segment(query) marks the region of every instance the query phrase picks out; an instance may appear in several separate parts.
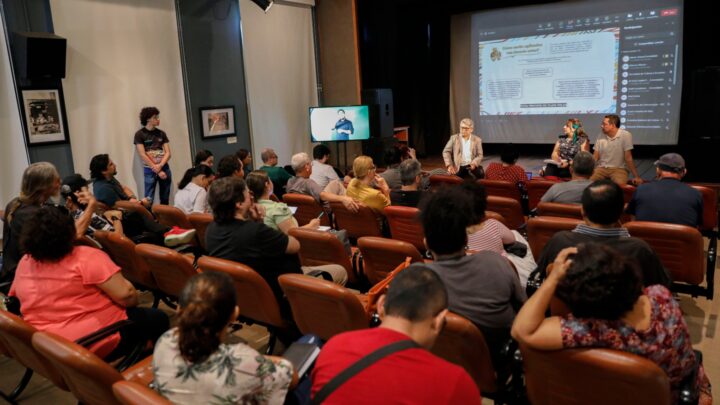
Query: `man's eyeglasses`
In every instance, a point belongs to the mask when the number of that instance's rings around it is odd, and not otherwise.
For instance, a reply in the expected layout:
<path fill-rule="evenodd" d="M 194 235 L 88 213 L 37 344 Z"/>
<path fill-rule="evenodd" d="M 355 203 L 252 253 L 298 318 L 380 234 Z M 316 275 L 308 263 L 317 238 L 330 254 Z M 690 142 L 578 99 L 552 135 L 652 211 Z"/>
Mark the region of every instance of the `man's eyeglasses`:
<path fill-rule="evenodd" d="M 470 130 L 473 128 L 471 127 L 461 126 L 460 129 L 463 130 Z"/>

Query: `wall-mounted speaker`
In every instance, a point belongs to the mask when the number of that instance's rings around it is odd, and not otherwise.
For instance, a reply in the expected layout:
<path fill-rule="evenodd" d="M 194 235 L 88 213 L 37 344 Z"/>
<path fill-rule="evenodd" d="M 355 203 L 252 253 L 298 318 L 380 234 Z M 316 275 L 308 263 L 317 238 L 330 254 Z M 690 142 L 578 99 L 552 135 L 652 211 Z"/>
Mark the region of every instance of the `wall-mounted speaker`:
<path fill-rule="evenodd" d="M 21 78 L 26 79 L 59 79 L 65 77 L 66 67 L 66 58 L 67 40 L 52 33 L 38 32 L 15 32 L 13 35 L 12 48 L 16 75 Z"/>
<path fill-rule="evenodd" d="M 361 95 L 363 105 L 368 105 L 369 109 L 371 136 L 376 137 L 393 137 L 394 133 L 393 129 L 394 125 L 393 96 L 392 89 L 382 88 L 376 88 L 374 89 L 363 89 Z"/>

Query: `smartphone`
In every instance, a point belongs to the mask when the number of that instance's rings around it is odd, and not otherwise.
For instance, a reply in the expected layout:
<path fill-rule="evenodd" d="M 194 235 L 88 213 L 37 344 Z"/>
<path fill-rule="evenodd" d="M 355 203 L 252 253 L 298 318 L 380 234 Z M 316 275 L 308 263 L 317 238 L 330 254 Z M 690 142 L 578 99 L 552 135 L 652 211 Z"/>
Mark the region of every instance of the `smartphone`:
<path fill-rule="evenodd" d="M 321 219 L 322 217 L 325 213 L 323 210 L 318 216 L 317 219 Z"/>

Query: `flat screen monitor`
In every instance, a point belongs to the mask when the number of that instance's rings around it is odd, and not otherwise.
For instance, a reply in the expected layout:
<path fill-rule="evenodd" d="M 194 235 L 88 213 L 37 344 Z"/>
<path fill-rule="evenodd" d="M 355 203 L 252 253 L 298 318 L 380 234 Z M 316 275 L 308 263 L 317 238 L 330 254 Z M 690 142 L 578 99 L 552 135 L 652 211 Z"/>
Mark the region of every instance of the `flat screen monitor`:
<path fill-rule="evenodd" d="M 337 141 L 343 141 L 366 140 L 370 138 L 370 131 L 369 112 L 367 104 L 358 106 L 311 107 L 309 110 L 310 126 L 310 130 L 312 142 Z"/>

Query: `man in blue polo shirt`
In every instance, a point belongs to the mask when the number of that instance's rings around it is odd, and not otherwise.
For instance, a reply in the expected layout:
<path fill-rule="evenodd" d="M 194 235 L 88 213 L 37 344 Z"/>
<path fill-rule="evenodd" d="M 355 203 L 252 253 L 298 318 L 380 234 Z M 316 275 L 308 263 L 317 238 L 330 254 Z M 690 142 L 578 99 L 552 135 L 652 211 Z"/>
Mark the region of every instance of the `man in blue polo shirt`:
<path fill-rule="evenodd" d="M 673 223 L 697 227 L 703 223 L 703 204 L 702 193 L 688 185 L 681 182 L 686 173 L 685 162 L 681 155 L 674 153 L 669 153 L 660 157 L 655 163 L 657 176 L 657 180 L 638 187 L 627 207 L 626 212 L 635 216 L 635 220 Z"/>

